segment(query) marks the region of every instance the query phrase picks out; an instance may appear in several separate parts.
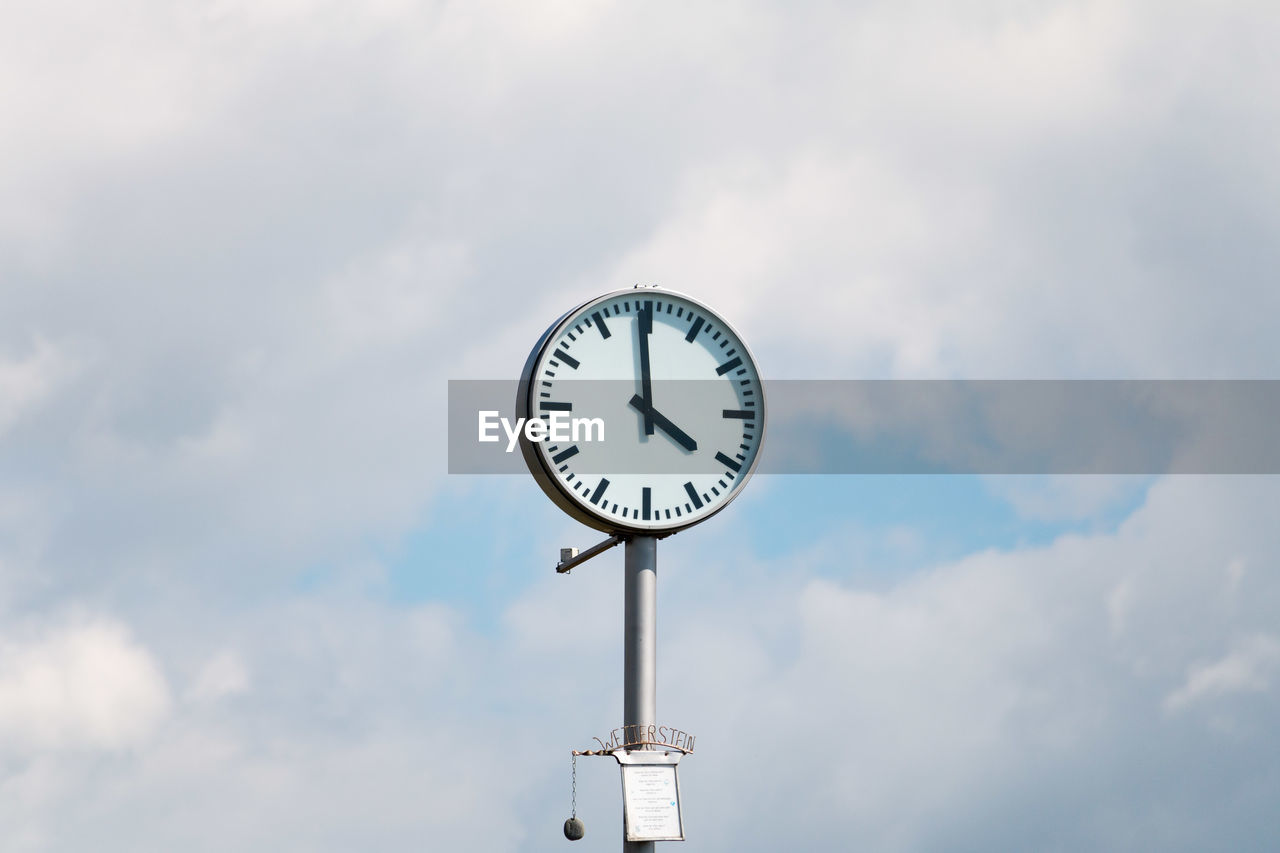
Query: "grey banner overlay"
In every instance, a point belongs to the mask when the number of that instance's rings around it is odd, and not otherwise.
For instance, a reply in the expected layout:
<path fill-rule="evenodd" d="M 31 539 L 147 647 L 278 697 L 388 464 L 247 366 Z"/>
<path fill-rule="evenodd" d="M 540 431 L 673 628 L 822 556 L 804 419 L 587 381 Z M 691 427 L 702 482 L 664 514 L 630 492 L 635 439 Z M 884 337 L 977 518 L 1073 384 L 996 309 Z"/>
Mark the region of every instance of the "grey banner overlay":
<path fill-rule="evenodd" d="M 1280 422 L 1280 380 L 778 380 L 765 382 L 768 428 L 757 474 L 1280 474 L 1277 426 Z M 478 442 L 478 412 L 496 411 L 513 423 L 518 382 L 502 380 L 450 380 L 449 385 L 449 472 L 459 474 L 524 474 L 527 470 L 518 448 L 507 454 L 507 435 L 498 427 L 499 442 Z M 696 399 L 698 381 L 654 383 L 654 399 Z M 607 424 L 606 440 L 636 426 L 625 418 L 621 425 Z M 634 382 L 598 383 L 594 385 L 616 384 L 615 396 L 635 394 Z"/>

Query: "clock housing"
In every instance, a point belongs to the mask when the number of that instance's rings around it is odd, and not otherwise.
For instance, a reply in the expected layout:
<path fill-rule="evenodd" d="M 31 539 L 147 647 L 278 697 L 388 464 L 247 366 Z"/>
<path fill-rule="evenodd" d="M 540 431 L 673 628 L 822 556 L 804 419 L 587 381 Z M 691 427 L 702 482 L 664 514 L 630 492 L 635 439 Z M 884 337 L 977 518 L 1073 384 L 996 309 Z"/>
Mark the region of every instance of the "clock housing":
<path fill-rule="evenodd" d="M 530 441 L 523 432 L 519 443 L 527 466 L 544 492 L 566 513 L 589 526 L 611 533 L 664 536 L 705 520 L 732 502 L 756 468 L 765 429 L 765 396 L 758 369 L 746 344 L 730 324 L 704 304 L 688 296 L 656 287 L 612 291 L 576 306 L 552 324 L 535 345 L 522 372 L 516 407 L 520 418 L 560 418 L 567 434 L 570 420 L 602 423 L 603 440 L 595 440 L 591 427 L 569 440 Z"/>

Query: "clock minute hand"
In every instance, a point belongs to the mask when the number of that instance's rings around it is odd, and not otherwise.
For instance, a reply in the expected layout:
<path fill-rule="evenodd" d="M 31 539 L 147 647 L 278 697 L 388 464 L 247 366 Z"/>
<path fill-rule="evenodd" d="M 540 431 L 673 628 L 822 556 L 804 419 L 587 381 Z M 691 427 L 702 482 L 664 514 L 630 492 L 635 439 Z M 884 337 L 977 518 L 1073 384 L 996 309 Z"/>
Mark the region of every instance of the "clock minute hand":
<path fill-rule="evenodd" d="M 637 329 L 640 358 L 641 394 L 645 407 L 644 412 L 644 435 L 654 435 L 654 420 L 651 412 L 653 403 L 649 345 L 649 337 L 652 332 L 652 303 L 646 302 L 638 315 Z"/>
<path fill-rule="evenodd" d="M 647 418 L 652 418 L 653 422 L 666 433 L 678 444 L 685 449 L 692 452 L 697 450 L 697 444 L 695 440 L 650 405 L 639 395 L 633 395 L 629 402 L 632 407 L 645 414 Z"/>

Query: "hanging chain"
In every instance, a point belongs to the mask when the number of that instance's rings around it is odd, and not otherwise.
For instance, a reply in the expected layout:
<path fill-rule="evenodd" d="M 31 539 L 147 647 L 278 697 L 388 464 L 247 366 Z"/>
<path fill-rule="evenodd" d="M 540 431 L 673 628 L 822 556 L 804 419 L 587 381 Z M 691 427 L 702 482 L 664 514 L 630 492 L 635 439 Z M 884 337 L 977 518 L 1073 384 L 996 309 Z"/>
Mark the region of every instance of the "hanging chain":
<path fill-rule="evenodd" d="M 576 818 L 576 763 L 577 755 L 573 753 L 571 760 L 571 788 L 572 792 L 571 809 L 571 818 Z"/>

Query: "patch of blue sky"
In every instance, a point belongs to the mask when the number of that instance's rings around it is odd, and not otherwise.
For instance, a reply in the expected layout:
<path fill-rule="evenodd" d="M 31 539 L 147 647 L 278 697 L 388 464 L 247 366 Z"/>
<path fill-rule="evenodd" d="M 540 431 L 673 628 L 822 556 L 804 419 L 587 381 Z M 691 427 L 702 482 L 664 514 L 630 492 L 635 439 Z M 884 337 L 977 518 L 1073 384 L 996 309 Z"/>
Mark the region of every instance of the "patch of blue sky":
<path fill-rule="evenodd" d="M 553 573 L 560 545 L 585 547 L 606 536 L 576 523 L 555 508 L 529 477 L 481 475 L 451 477 L 424 513 L 423 523 L 380 557 L 386 570 L 384 594 L 395 603 L 441 601 L 460 608 L 479 624 L 486 624 L 538 580 Z"/>
<path fill-rule="evenodd" d="M 810 544 L 842 533 L 849 536 L 851 546 L 865 549 L 864 560 L 892 573 L 910 571 L 988 549 L 1008 550 L 1046 545 L 1064 534 L 1105 532 L 1114 529 L 1143 503 L 1150 478 L 1127 478 L 1092 507 L 1066 506 L 1057 517 L 1047 511 L 1030 518 L 1011 484 L 1032 488 L 1052 480 L 1044 477 L 984 477 L 969 475 L 781 475 L 761 479 L 769 484 L 766 492 L 754 499 L 746 497 L 740 510 L 752 550 L 764 559 L 804 550 Z"/>
<path fill-rule="evenodd" d="M 1149 478 L 1128 478 L 1088 510 L 1028 517 L 1021 493 L 1044 485 L 1050 478 L 1030 477 L 985 478 L 967 475 L 779 475 L 755 477 L 738 502 L 697 530 L 699 547 L 716 548 L 708 537 L 723 536 L 765 564 L 847 538 L 841 559 L 817 560 L 810 569 L 820 576 L 873 578 L 882 582 L 987 549 L 1006 550 L 1046 545 L 1064 534 L 1106 532 L 1116 527 L 1144 502 Z M 560 545 L 588 546 L 605 537 L 565 517 L 526 476 L 452 476 L 425 513 L 422 524 L 377 558 L 386 569 L 380 595 L 402 605 L 439 600 L 459 609 L 479 628 L 492 627 L 504 608 L 552 571 Z"/>

